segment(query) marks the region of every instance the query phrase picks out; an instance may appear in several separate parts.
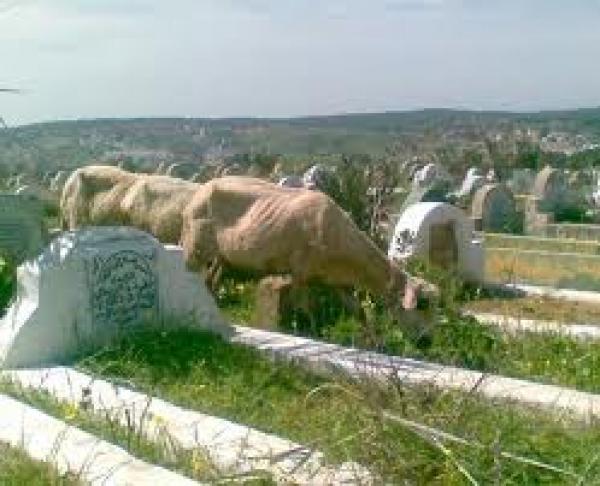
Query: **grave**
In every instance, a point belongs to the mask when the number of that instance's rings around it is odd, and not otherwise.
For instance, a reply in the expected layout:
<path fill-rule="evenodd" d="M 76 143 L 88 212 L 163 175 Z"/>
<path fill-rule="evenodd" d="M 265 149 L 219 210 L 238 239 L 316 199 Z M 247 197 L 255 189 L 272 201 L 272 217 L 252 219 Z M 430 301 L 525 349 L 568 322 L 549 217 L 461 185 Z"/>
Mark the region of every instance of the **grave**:
<path fill-rule="evenodd" d="M 69 423 L 48 415 L 30 406 L 4 395 L 0 394 L 0 441 L 23 450 L 31 457 L 39 461 L 47 461 L 57 468 L 62 474 L 69 473 L 78 478 L 80 483 L 92 486 L 116 486 L 152 484 L 175 486 L 199 486 L 198 482 L 161 467 L 153 465 L 138 459 L 120 447 L 82 430 Z M 2 485 L 8 479 L 6 474 L 2 474 Z M 61 480 L 51 484 L 64 484 Z"/>
<path fill-rule="evenodd" d="M 485 182 L 485 178 L 481 173 L 479 168 L 471 167 L 467 172 L 459 190 L 455 194 L 458 199 L 471 198 L 476 191 L 483 186 Z"/>
<path fill-rule="evenodd" d="M 477 190 L 473 198 L 471 206 L 471 216 L 474 222 L 475 231 L 480 231 L 500 233 L 507 233 L 514 232 L 519 226 L 519 216 L 517 212 L 515 199 L 511 191 L 503 184 L 487 184 Z"/>
<path fill-rule="evenodd" d="M 254 347 L 277 358 L 304 365 L 309 369 L 319 372 L 327 371 L 345 374 L 355 380 L 370 379 L 397 387 L 398 381 L 407 384 L 432 386 L 444 390 L 456 390 L 472 394 L 475 389 L 481 396 L 494 400 L 506 400 L 511 403 L 520 403 L 543 407 L 550 411 L 556 411 L 562 416 L 567 413 L 587 421 L 596 421 L 600 416 L 600 399 L 599 395 L 548 384 L 540 384 L 535 382 L 429 362 L 349 348 L 296 336 L 292 336 L 274 332 L 237 326 L 234 342 Z"/>
<path fill-rule="evenodd" d="M 214 474 L 219 477 L 250 477 L 253 473 L 268 472 L 278 484 L 310 485 L 357 484 L 369 485 L 373 484 L 373 478 L 368 470 L 354 462 L 345 462 L 337 466 L 329 465 L 320 451 L 275 435 L 262 432 L 254 428 L 178 406 L 158 397 L 135 391 L 67 367 L 53 367 L 51 368 L 29 369 L 4 372 L 2 376 L 25 388 L 47 392 L 61 402 L 74 403 L 85 403 L 87 409 L 110 419 L 111 423 L 117 423 L 156 443 L 168 438 L 169 444 L 186 451 L 201 450 L 208 459 Z"/>
<path fill-rule="evenodd" d="M 393 214 L 391 219 L 394 225 L 398 220 L 401 214 L 407 210 L 412 205 L 423 202 L 447 202 L 450 194 L 451 182 L 445 173 L 438 174 L 435 170 L 434 164 L 430 164 L 415 174 L 410 191 L 404 200 L 399 213 Z"/>
<path fill-rule="evenodd" d="M 186 270 L 182 250 L 174 246 L 163 246 L 151 236 L 138 230 L 122 227 L 102 227 L 64 233 L 53 240 L 40 256 L 21 265 L 17 271 L 17 296 L 0 323 L 0 361 L 7 367 L 37 366 L 41 364 L 61 362 L 84 350 L 92 350 L 110 342 L 131 328 L 153 322 L 168 325 L 172 322 L 208 329 L 227 336 L 229 329 L 200 277 Z"/>
<path fill-rule="evenodd" d="M 546 213 L 554 213 L 564 204 L 568 189 L 566 177 L 562 171 L 546 165 L 538 174 L 534 182 L 532 195 L 538 200 L 538 211 Z"/>
<path fill-rule="evenodd" d="M 421 202 L 408 207 L 397 222 L 388 252 L 389 258 L 399 261 L 405 261 L 414 257 L 422 259 L 432 264 L 445 269 L 453 269 L 464 278 L 470 281 L 479 282 L 483 281 L 484 256 L 482 247 L 480 242 L 474 239 L 474 228 L 473 223 L 461 209 L 445 203 L 429 202 Z"/>
<path fill-rule="evenodd" d="M 277 184 L 282 187 L 295 188 L 304 188 L 304 184 L 303 180 L 300 176 L 294 175 L 286 176 L 279 179 Z"/>
<path fill-rule="evenodd" d="M 43 207 L 39 199 L 24 193 L 19 195 L 9 194 L 0 194 L 0 252 L 19 263 L 38 254 L 45 244 L 46 236 L 46 231 L 43 219 Z"/>

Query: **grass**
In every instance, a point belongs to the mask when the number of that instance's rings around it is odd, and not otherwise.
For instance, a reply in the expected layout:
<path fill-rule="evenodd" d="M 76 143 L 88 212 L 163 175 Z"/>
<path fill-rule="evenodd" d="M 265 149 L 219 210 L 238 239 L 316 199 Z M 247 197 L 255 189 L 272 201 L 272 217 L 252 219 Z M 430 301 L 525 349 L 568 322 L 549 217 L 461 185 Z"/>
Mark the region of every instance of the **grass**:
<path fill-rule="evenodd" d="M 560 335 L 543 335 L 532 333 L 507 334 L 494 327 L 480 324 L 473 318 L 462 316 L 459 307 L 480 312 L 499 312 L 509 315 L 525 315 L 538 318 L 552 318 L 576 316 L 579 320 L 600 318 L 600 308 L 589 305 L 532 299 L 513 299 L 499 300 L 486 295 L 460 296 L 461 290 L 446 282 L 443 293 L 447 301 L 436 307 L 424 311 L 416 325 L 403 319 L 394 320 L 376 303 L 367 300 L 364 308 L 372 316 L 362 322 L 355 318 L 342 316 L 315 327 L 294 328 L 287 331 L 339 344 L 378 351 L 382 353 L 430 361 L 514 377 L 570 387 L 594 393 L 600 392 L 600 342 L 580 341 Z M 247 324 L 253 320 L 251 304 L 252 286 L 245 284 L 237 287 L 224 311 L 233 320 Z M 426 327 L 420 328 L 418 322 L 427 323 Z"/>
<path fill-rule="evenodd" d="M 596 278 L 600 271 L 600 256 L 596 255 L 572 253 L 568 254 L 515 249 L 497 248 L 488 248 L 486 252 L 485 273 L 487 280 L 503 283 L 528 283 L 583 290 L 600 290 L 600 281 Z"/>
<path fill-rule="evenodd" d="M 550 238 L 535 236 L 525 236 L 506 234 L 498 234 L 486 233 L 484 236 L 485 248 L 511 248 L 525 250 L 529 250 L 544 251 L 560 253 L 575 253 L 596 255 L 600 255 L 600 242 L 579 240 L 570 238 Z"/>
<path fill-rule="evenodd" d="M 81 484 L 74 476 L 60 474 L 51 464 L 42 462 L 36 461 L 28 457 L 25 452 L 17 448 L 12 447 L 0 442 L 0 484 L 7 486 L 75 486 Z"/>
<path fill-rule="evenodd" d="M 351 340 L 355 345 L 378 350 L 390 354 L 430 361 L 514 377 L 570 387 L 594 393 L 600 392 L 600 341 L 579 341 L 565 336 L 530 333 L 507 334 L 496 328 L 479 324 L 474 318 L 455 316 L 441 316 L 431 331 L 423 335 L 407 332 L 395 326 L 377 330 L 381 334 L 373 345 L 373 332 L 343 321 L 328 332 L 329 340 L 343 343 Z M 337 331 L 340 326 L 351 331 L 346 336 Z"/>
<path fill-rule="evenodd" d="M 400 381 L 384 389 L 368 382 L 351 382 L 342 378 L 320 377 L 289 364 L 271 361 L 252 349 L 227 343 L 214 335 L 186 330 L 168 332 L 141 332 L 125 339 L 110 349 L 78 363 L 82 369 L 108 377 L 130 380 L 139 388 L 190 408 L 236 420 L 320 449 L 333 462 L 355 460 L 368 467 L 388 484 L 468 484 L 470 477 L 479 484 L 577 484 L 600 484 L 600 464 L 594 455 L 600 434 L 599 424 L 584 424 L 537 410 L 482 399 L 475 390 L 469 394 L 440 391 L 425 387 L 406 387 Z M 505 451 L 560 468 L 562 472 L 542 466 L 506 458 Z M 422 426 L 440 429 L 465 439 L 465 443 L 458 443 Z"/>
<path fill-rule="evenodd" d="M 200 481 L 214 481 L 223 484 L 228 484 L 214 468 L 206 453 L 202 450 L 181 450 L 168 436 L 160 437 L 156 443 L 145 438 L 142 433 L 133 426 L 129 427 L 121 425 L 111 410 L 104 413 L 89 411 L 77 404 L 58 400 L 46 392 L 25 388 L 5 380 L 0 383 L 0 392 L 13 397 L 64 421 L 68 424 L 79 428 L 90 433 L 99 438 L 122 447 L 133 455 L 147 462 L 164 467 Z M 252 485 L 267 485 L 273 483 L 265 474 L 263 479 L 249 481 L 241 484 Z"/>

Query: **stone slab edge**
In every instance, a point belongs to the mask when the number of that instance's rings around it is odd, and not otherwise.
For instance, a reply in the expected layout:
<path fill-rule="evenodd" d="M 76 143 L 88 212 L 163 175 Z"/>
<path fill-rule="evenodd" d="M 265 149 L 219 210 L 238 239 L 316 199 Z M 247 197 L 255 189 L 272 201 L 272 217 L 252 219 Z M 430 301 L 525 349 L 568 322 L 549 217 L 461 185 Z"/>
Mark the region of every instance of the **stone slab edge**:
<path fill-rule="evenodd" d="M 232 340 L 237 343 L 250 346 L 281 359 L 299 363 L 318 371 L 330 371 L 341 372 L 351 377 L 376 379 L 386 383 L 396 380 L 415 385 L 428 384 L 441 388 L 469 392 L 476 390 L 483 396 L 492 399 L 498 399 L 546 408 L 551 411 L 567 411 L 577 418 L 586 420 L 595 417 L 600 417 L 600 396 L 567 388 L 511 378 L 432 363 L 343 347 L 309 339 L 272 332 L 236 326 L 237 335 Z"/>
<path fill-rule="evenodd" d="M 112 418 L 143 433 L 152 440 L 166 442 L 174 441 L 178 446 L 188 450 L 199 449 L 209 457 L 213 464 L 223 476 L 249 474 L 258 470 L 268 471 L 278 480 L 300 484 L 355 484 L 358 477 L 362 483 L 369 483 L 370 474 L 355 463 L 346 463 L 338 468 L 325 467 L 322 453 L 274 435 L 264 433 L 250 427 L 179 407 L 161 399 L 120 386 L 67 367 L 50 368 L 4 371 L 2 375 L 26 388 L 32 388 L 46 391 L 58 399 L 79 406 L 89 406 L 103 414 L 109 412 Z"/>
<path fill-rule="evenodd" d="M 499 327 L 503 330 L 511 333 L 528 332 L 564 335 L 578 339 L 586 339 L 595 340 L 600 339 L 600 326 L 588 324 L 570 324 L 557 321 L 539 320 L 508 316 L 499 314 L 485 313 L 465 312 L 465 315 L 471 316 L 481 323 Z"/>
<path fill-rule="evenodd" d="M 530 296 L 546 297 L 552 299 L 559 299 L 574 302 L 588 303 L 600 305 L 600 292 L 587 291 L 568 289 L 559 289 L 552 287 L 531 285 L 527 284 L 499 284 L 489 283 L 485 285 L 492 290 L 502 291 L 518 295 L 519 294 Z"/>
<path fill-rule="evenodd" d="M 70 472 L 75 474 L 84 481 L 94 486 L 102 486 L 162 484 L 173 486 L 193 486 L 199 483 L 157 466 L 151 465 L 135 458 L 119 447 L 97 438 L 90 434 L 4 395 L 0 395 L 0 441 L 22 449 L 31 457 L 37 460 L 50 462 L 62 473 Z"/>

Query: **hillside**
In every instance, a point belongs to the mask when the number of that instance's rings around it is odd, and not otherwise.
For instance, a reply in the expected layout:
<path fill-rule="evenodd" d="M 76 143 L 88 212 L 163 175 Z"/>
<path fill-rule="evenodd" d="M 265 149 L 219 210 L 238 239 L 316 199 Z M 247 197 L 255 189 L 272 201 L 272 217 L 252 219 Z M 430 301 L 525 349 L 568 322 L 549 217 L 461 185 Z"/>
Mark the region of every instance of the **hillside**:
<path fill-rule="evenodd" d="M 459 147 L 481 142 L 498 134 L 510 134 L 519 130 L 532 129 L 544 134 L 553 131 L 582 134 L 593 139 L 600 137 L 600 108 L 532 113 L 480 112 L 445 110 L 429 110 L 284 119 L 111 119 L 60 121 L 9 128 L 0 131 L 0 166 L 4 172 L 20 170 L 41 171 L 75 167 L 94 160 L 113 160 L 129 158 L 152 165 L 161 160 L 200 164 L 203 160 L 245 153 L 262 153 L 279 154 L 289 157 L 303 157 L 321 154 L 360 154 L 381 155 L 393 147 L 411 147 L 413 152 L 443 145 Z"/>

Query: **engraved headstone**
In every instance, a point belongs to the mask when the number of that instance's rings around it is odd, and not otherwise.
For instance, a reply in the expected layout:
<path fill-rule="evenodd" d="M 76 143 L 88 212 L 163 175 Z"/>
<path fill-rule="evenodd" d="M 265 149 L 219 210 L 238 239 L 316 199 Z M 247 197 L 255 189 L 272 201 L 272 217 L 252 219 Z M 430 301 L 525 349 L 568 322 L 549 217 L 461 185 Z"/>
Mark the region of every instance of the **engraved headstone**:
<path fill-rule="evenodd" d="M 166 325 L 184 325 L 209 329 L 228 336 L 230 329 L 221 316 L 212 297 L 200 277 L 186 270 L 182 252 L 179 247 L 162 245 L 150 235 L 134 229 L 123 227 L 102 227 L 64 233 L 52 241 L 40 256 L 21 265 L 17 271 L 17 296 L 0 324 L 0 362 L 7 367 L 34 366 L 65 361 L 85 349 L 95 349 L 108 343 L 127 330 L 151 322 L 162 322 Z"/>
<path fill-rule="evenodd" d="M 412 258 L 418 258 L 448 270 L 454 270 L 465 279 L 480 283 L 483 279 L 483 250 L 480 242 L 474 239 L 474 228 L 472 222 L 461 209 L 445 203 L 431 202 L 421 202 L 408 207 L 400 217 L 395 228 L 388 252 L 389 259 L 404 262 Z"/>
<path fill-rule="evenodd" d="M 40 200 L 24 193 L 19 195 L 9 194 L 0 194 L 0 253 L 7 255 L 19 263 L 28 258 L 35 257 L 43 247 L 46 237 L 46 232 L 43 220 L 43 208 Z"/>

